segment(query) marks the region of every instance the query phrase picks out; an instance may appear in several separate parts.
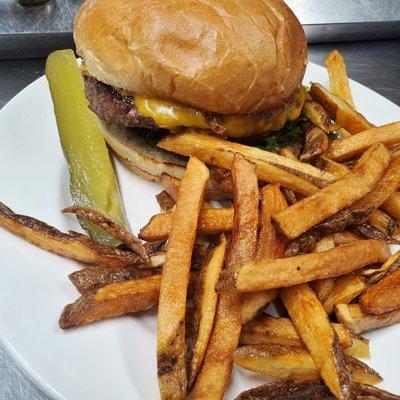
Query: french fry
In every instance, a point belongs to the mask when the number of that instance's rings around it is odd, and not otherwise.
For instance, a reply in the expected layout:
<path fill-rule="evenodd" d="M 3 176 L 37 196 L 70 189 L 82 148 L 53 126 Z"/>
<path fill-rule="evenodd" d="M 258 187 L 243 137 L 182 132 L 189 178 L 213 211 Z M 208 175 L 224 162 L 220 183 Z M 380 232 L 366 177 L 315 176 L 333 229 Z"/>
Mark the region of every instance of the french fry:
<path fill-rule="evenodd" d="M 378 209 L 375 209 L 371 214 L 368 220 L 370 224 L 379 230 L 383 233 L 388 236 L 393 236 L 396 230 L 396 223 L 390 216 Z"/>
<path fill-rule="evenodd" d="M 102 287 L 114 283 L 129 280 L 139 279 L 152 276 L 160 273 L 159 269 L 153 268 L 123 267 L 114 268 L 94 266 L 91 266 L 75 271 L 68 276 L 71 281 L 81 294 L 85 294 L 97 290 Z"/>
<path fill-rule="evenodd" d="M 180 179 L 167 174 L 163 173 L 160 178 L 160 182 L 164 187 L 165 191 L 176 201 L 179 191 Z M 227 196 L 226 193 L 221 190 L 215 180 L 210 177 L 207 183 L 206 189 L 204 197 L 207 200 L 226 200 L 230 198 L 230 196 Z"/>
<path fill-rule="evenodd" d="M 225 252 L 227 244 L 225 237 L 221 235 L 220 244 L 215 248 L 209 260 L 201 270 L 196 289 L 193 302 L 194 304 L 193 329 L 189 338 L 188 355 L 189 353 L 188 372 L 188 385 L 189 391 L 196 379 L 202 365 L 213 326 L 214 318 L 217 306 L 218 295 L 215 291 L 215 286 L 223 266 Z"/>
<path fill-rule="evenodd" d="M 370 128 L 374 127 L 374 125 L 367 121 L 365 117 L 356 111 L 352 107 L 339 97 L 330 92 L 321 85 L 317 83 L 312 83 L 309 93 L 314 101 L 315 101 L 322 105 L 336 123 L 352 134 L 355 134 Z"/>
<path fill-rule="evenodd" d="M 262 204 L 261 217 L 261 226 L 258 239 L 256 258 L 265 260 L 278 258 L 282 257 L 284 253 L 285 243 L 284 239 L 277 233 L 271 221 L 271 217 L 274 213 L 278 212 L 287 207 L 286 201 L 277 184 L 270 184 L 263 187 L 261 191 Z M 242 320 L 243 324 L 254 318 L 259 312 L 266 308 L 268 304 L 274 300 L 278 293 L 277 289 L 259 292 L 243 295 Z"/>
<path fill-rule="evenodd" d="M 231 199 L 233 195 L 233 184 L 231 175 L 229 169 L 222 168 L 214 165 L 210 165 L 210 174 L 212 178 L 216 183 L 220 189 L 221 190 L 225 193 L 227 198 Z"/>
<path fill-rule="evenodd" d="M 265 384 L 243 392 L 238 396 L 237 396 L 235 400 L 264 400 L 268 399 L 279 400 L 288 400 L 288 393 L 292 399 L 301 400 L 333 400 L 334 398 L 329 390 L 323 382 L 319 380 L 280 380 Z"/>
<path fill-rule="evenodd" d="M 307 130 L 305 134 L 305 141 L 303 151 L 299 157 L 299 161 L 311 163 L 319 157 L 326 152 L 329 146 L 329 140 L 326 134 L 323 130 L 318 127 L 311 125 Z"/>
<path fill-rule="evenodd" d="M 235 293 L 221 293 L 220 295 L 213 329 L 202 368 L 189 398 L 193 400 L 217 400 L 222 398 L 230 378 L 233 354 L 237 347 L 242 324 L 241 312 L 242 308 L 242 295 Z M 249 162 L 239 154 L 235 154 L 232 166 L 232 174 L 234 193 L 233 199 L 235 212 L 231 244 L 225 261 L 227 270 L 235 271 L 239 265 L 255 257 L 257 241 L 258 225 L 258 210 L 259 196 L 258 183 L 254 164 Z"/>
<path fill-rule="evenodd" d="M 160 288 L 161 274 L 147 277 L 109 284 L 99 289 L 94 293 L 89 292 L 81 297 L 74 303 L 70 304 L 65 307 L 59 320 L 59 324 L 62 329 L 66 329 L 76 326 L 83 325 L 128 313 L 133 313 L 151 308 L 158 302 Z"/>
<path fill-rule="evenodd" d="M 126 230 L 115 222 L 109 219 L 109 218 L 97 211 L 87 207 L 75 206 L 70 206 L 61 211 L 64 213 L 74 213 L 79 218 L 87 220 L 100 227 L 114 237 L 120 240 L 134 252 L 142 258 L 146 262 L 150 262 L 149 257 L 145 248 L 141 241 L 131 233 Z"/>
<path fill-rule="evenodd" d="M 318 379 L 321 377 L 319 371 L 308 350 L 307 349 L 273 344 L 255 345 L 241 347 L 235 351 L 234 360 L 235 363 L 245 369 L 270 377 L 278 379 Z M 381 376 L 375 371 L 364 363 L 350 356 L 344 356 L 345 364 L 351 374 L 354 381 L 369 384 L 376 384 L 382 381 Z"/>
<path fill-rule="evenodd" d="M 322 186 L 336 178 L 308 164 L 303 163 L 260 149 L 228 141 L 202 133 L 190 131 L 187 131 L 181 134 L 165 136 L 158 144 L 159 147 L 179 154 L 196 156 L 203 160 L 204 162 L 224 168 L 230 169 L 233 159 L 234 153 L 240 153 L 256 164 L 258 178 L 263 181 L 280 184 L 284 187 L 295 190 L 296 192 L 308 195 L 318 191 L 317 185 Z"/>
<path fill-rule="evenodd" d="M 318 164 L 321 169 L 329 173 L 338 177 L 341 177 L 347 174 L 350 170 L 348 167 L 343 164 L 337 162 L 325 157 L 326 156 L 321 156 L 318 161 Z"/>
<path fill-rule="evenodd" d="M 198 232 L 207 235 L 215 235 L 231 231 L 233 226 L 233 208 L 223 208 L 219 209 L 201 209 L 198 224 Z M 175 219 L 174 212 L 169 212 L 158 214 L 152 217 L 147 225 L 141 229 L 138 236 L 142 239 L 148 241 L 154 241 L 165 240 L 169 238 L 172 223 Z"/>
<path fill-rule="evenodd" d="M 332 290 L 334 285 L 334 278 L 325 278 L 327 279 L 322 279 L 311 282 L 310 285 L 313 290 L 316 294 L 319 300 L 322 302 L 326 299 Z M 314 250 L 315 253 L 326 251 L 331 249 L 335 247 L 335 244 L 332 238 L 328 237 L 325 237 L 318 242 L 315 247 Z"/>
<path fill-rule="evenodd" d="M 308 119 L 311 123 L 326 132 L 331 132 L 335 131 L 339 129 L 338 125 L 332 121 L 330 117 L 323 107 L 318 103 L 314 101 L 310 100 L 305 102 L 303 108 L 302 112 Z"/>
<path fill-rule="evenodd" d="M 32 217 L 16 214 L 4 204 L 0 203 L 0 225 L 12 233 L 33 244 L 43 249 L 56 254 L 85 264 L 112 267 L 123 267 L 143 264 L 142 258 L 133 253 L 106 246 L 93 241 L 84 235 L 76 233 L 65 234 L 54 228 Z"/>
<path fill-rule="evenodd" d="M 385 400 L 399 400 L 400 396 L 398 396 L 378 388 L 364 383 L 356 382 L 352 388 L 353 396 L 358 399 L 370 400 L 374 399 Z"/>
<path fill-rule="evenodd" d="M 360 236 L 350 231 L 344 231 L 340 232 L 334 233 L 331 236 L 336 246 L 355 242 L 361 239 Z"/>
<path fill-rule="evenodd" d="M 332 394 L 322 381 L 304 380 L 281 380 L 279 381 L 265 384 L 241 393 L 235 400 L 259 400 L 263 399 L 286 400 L 290 399 L 303 400 L 334 400 Z M 350 397 L 359 400 L 371 400 L 375 399 L 384 400 L 399 400 L 400 396 L 397 396 L 383 390 L 370 385 L 357 382 L 353 382 L 351 389 Z"/>
<path fill-rule="evenodd" d="M 329 147 L 325 155 L 327 157 L 340 162 L 350 160 L 363 153 L 372 146 L 378 143 L 382 143 L 387 146 L 391 146 L 400 142 L 400 121 L 391 123 L 378 127 L 368 129 L 346 138 L 332 142 Z"/>
<path fill-rule="evenodd" d="M 350 388 L 350 378 L 346 368 L 344 358 L 338 343 L 338 339 L 331 325 L 325 310 L 308 284 L 302 284 L 282 289 L 280 295 L 285 306 L 299 335 L 307 347 L 325 383 L 334 395 L 341 400 L 350 398 L 349 394 Z"/>
<path fill-rule="evenodd" d="M 362 295 L 360 299 L 360 305 L 363 311 L 371 314 L 380 315 L 394 311 L 400 308 L 400 269 L 398 268 L 386 275 L 375 284 L 368 288 Z"/>
<path fill-rule="evenodd" d="M 150 256 L 150 266 L 154 268 L 159 267 L 163 265 L 165 261 L 165 253 L 157 253 Z"/>
<path fill-rule="evenodd" d="M 327 297 L 323 302 L 323 306 L 328 315 L 333 312 L 334 306 L 337 304 L 348 304 L 354 299 L 360 295 L 366 288 L 366 284 L 364 278 L 358 273 L 346 275 L 336 278 L 335 282 L 334 287 Z"/>
<path fill-rule="evenodd" d="M 394 192 L 383 204 L 382 206 L 385 211 L 392 216 L 395 220 L 400 221 L 400 192 Z"/>
<path fill-rule="evenodd" d="M 311 282 L 310 281 L 310 285 L 320 301 L 323 302 L 326 300 L 334 288 L 335 282 L 334 278 L 325 278 L 327 279 L 322 279 Z"/>
<path fill-rule="evenodd" d="M 222 273 L 219 281 L 217 285 L 217 290 L 235 290 L 241 292 L 250 292 L 292 286 L 301 283 L 343 275 L 354 271 L 371 264 L 384 261 L 390 254 L 388 245 L 379 240 L 362 240 L 340 246 L 321 253 L 313 253 L 287 258 L 265 261 L 252 261 L 243 265 L 236 274 Z"/>
<path fill-rule="evenodd" d="M 400 165 L 400 155 L 391 156 L 391 160 L 382 178 L 375 186 L 371 192 L 352 206 L 353 209 L 364 209 L 377 207 L 382 205 L 384 207 L 386 203 L 390 203 L 396 200 L 396 194 L 395 190 L 399 187 L 400 179 L 398 172 Z M 369 222 L 374 226 L 391 237 L 395 228 L 395 223 L 388 215 L 377 209 L 370 214 Z M 328 162 L 326 163 L 336 167 L 336 173 L 331 170 L 332 173 L 338 176 L 343 176 L 351 170 L 344 165 L 328 159 L 324 159 Z M 399 208 L 400 206 L 400 197 L 399 199 Z"/>
<path fill-rule="evenodd" d="M 289 318 L 278 317 L 274 317 L 267 315 L 261 315 L 261 316 L 243 325 L 240 338 L 240 342 L 242 345 L 263 344 L 267 344 L 269 343 L 295 347 L 305 347 L 304 343 L 303 343 Z M 340 324 L 332 324 L 332 325 L 338 336 L 340 344 L 343 348 L 347 348 L 351 346 L 353 342 L 350 332 Z"/>
<path fill-rule="evenodd" d="M 352 338 L 352 345 L 349 347 L 344 349 L 344 353 L 349 356 L 351 356 L 357 358 L 370 358 L 369 340 L 360 336 L 357 335 Z"/>
<path fill-rule="evenodd" d="M 284 346 L 275 344 L 265 344 L 263 345 L 254 345 L 241 347 L 236 350 L 234 356 L 234 362 L 242 368 L 270 377 L 277 379 L 296 379 L 303 380 L 320 378 L 319 372 L 309 352 L 304 348 Z"/>
<path fill-rule="evenodd" d="M 357 334 L 389 326 L 400 322 L 400 310 L 396 310 L 391 312 L 380 315 L 366 314 L 368 313 L 363 312 L 359 304 L 339 304 L 335 306 L 335 313 L 338 320 L 341 323 L 348 329 L 354 333 Z"/>
<path fill-rule="evenodd" d="M 400 174 L 398 174 L 400 166 L 400 157 L 396 157 L 391 159 L 389 164 L 378 183 L 373 188 L 370 192 L 350 206 L 330 217 L 299 236 L 293 241 L 289 245 L 286 251 L 286 256 L 292 256 L 301 253 L 305 253 L 310 251 L 314 242 L 324 235 L 343 230 L 348 226 L 353 226 L 353 230 L 368 238 L 384 239 L 387 243 L 392 243 L 397 244 L 396 240 L 391 237 L 396 225 L 392 219 L 384 213 L 377 209 L 400 185 Z M 367 217 L 369 222 L 366 223 Z"/>
<path fill-rule="evenodd" d="M 338 212 L 364 196 L 373 189 L 373 187 L 382 176 L 389 163 L 390 157 L 388 152 L 382 144 L 378 144 L 367 151 L 361 158 L 352 171 L 327 187 L 280 212 L 274 215 L 273 219 L 279 228 L 289 239 L 293 239 L 305 232 L 317 224 Z"/>
<path fill-rule="evenodd" d="M 175 205 L 175 202 L 171 196 L 164 190 L 155 196 L 160 208 L 163 212 L 166 212 L 172 210 Z"/>
<path fill-rule="evenodd" d="M 206 183 L 209 177 L 209 172 L 205 164 L 195 158 L 191 158 L 188 163 L 185 174 L 180 185 L 180 189 L 170 233 L 162 276 L 159 300 L 157 328 L 157 368 L 161 399 L 184 399 L 186 394 L 187 379 L 185 365 L 185 323 L 186 301 L 192 254 L 200 211 L 204 196 Z"/>
<path fill-rule="evenodd" d="M 280 155 L 287 158 L 294 160 L 297 160 L 297 158 L 293 152 L 293 151 L 288 148 L 281 148 L 279 152 Z"/>
<path fill-rule="evenodd" d="M 362 271 L 362 275 L 368 279 L 368 284 L 371 285 L 377 283 L 381 279 L 389 272 L 393 271 L 400 266 L 400 251 L 399 251 L 392 255 L 378 268 L 374 267 L 367 268 Z"/>
<path fill-rule="evenodd" d="M 351 107 L 355 108 L 353 99 L 351 93 L 350 87 L 345 64 L 343 57 L 337 50 L 332 50 L 325 59 L 325 63 L 328 71 L 330 83 L 330 88 L 331 92 L 339 97 L 349 104 Z"/>

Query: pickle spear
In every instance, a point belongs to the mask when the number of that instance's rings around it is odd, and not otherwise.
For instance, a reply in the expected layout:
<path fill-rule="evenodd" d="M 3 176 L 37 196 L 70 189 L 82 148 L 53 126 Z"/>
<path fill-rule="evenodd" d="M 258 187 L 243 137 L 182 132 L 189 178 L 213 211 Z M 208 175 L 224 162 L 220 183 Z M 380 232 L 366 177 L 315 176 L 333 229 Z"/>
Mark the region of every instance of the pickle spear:
<path fill-rule="evenodd" d="M 90 207 L 102 213 L 122 226 L 126 227 L 123 206 L 108 149 L 104 140 L 100 123 L 96 116 L 90 111 L 88 102 L 84 94 L 83 80 L 73 50 L 62 50 L 51 53 L 47 59 L 45 72 L 50 88 L 61 144 L 70 172 L 70 191 L 74 205 Z M 121 243 L 103 230 L 88 221 L 80 220 L 82 227 L 86 229 L 92 239 L 104 244 L 116 246 Z"/>

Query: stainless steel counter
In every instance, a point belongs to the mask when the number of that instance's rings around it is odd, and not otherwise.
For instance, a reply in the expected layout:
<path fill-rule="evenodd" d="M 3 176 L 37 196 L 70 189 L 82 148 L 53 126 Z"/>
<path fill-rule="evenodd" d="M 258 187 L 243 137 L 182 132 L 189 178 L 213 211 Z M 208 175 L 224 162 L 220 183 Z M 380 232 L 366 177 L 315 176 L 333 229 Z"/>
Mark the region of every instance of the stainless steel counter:
<path fill-rule="evenodd" d="M 392 41 L 384 41 L 314 45 L 310 46 L 310 61 L 322 65 L 327 52 L 333 48 L 338 48 L 345 56 L 350 77 L 378 92 L 400 106 L 400 39 Z M 43 74 L 44 68 L 44 59 L 15 61 L 0 61 L 0 80 L 1 84 L 0 97 L 0 109 L 16 94 L 28 84 Z M 0 347 L 0 400 L 48 400 L 47 396 L 41 393 L 20 371 Z"/>

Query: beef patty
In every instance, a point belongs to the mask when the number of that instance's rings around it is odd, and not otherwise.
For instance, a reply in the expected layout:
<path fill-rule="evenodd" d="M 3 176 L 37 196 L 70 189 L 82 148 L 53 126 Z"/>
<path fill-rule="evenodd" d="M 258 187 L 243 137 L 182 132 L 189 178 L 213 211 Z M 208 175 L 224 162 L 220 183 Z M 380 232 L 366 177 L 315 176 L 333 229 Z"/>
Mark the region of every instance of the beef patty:
<path fill-rule="evenodd" d="M 138 127 L 150 129 L 157 129 L 157 126 L 152 118 L 142 116 L 136 108 L 132 96 L 123 95 L 117 91 L 111 86 L 99 81 L 92 77 L 84 75 L 85 93 L 90 105 L 90 109 L 101 119 L 110 123 L 115 123 L 127 127 Z"/>
<path fill-rule="evenodd" d="M 85 93 L 89 102 L 90 108 L 101 119 L 109 123 L 114 123 L 129 128 L 144 128 L 154 130 L 159 129 L 157 125 L 152 118 L 141 115 L 136 108 L 133 97 L 128 95 L 123 95 L 112 87 L 92 77 L 84 75 Z M 202 113 L 209 124 L 211 130 L 221 135 L 226 135 L 226 130 L 222 124 L 220 116 L 206 112 Z"/>

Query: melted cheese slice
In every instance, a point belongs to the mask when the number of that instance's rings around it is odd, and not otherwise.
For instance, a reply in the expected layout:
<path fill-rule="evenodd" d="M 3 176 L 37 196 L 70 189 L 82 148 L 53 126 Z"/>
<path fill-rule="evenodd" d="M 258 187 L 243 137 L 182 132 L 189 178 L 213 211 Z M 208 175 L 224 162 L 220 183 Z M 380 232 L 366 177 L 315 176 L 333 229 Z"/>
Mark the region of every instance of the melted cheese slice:
<path fill-rule="evenodd" d="M 221 122 L 230 137 L 245 137 L 257 133 L 280 130 L 284 125 L 286 121 L 290 121 L 298 118 L 301 112 L 305 99 L 306 93 L 302 86 L 298 90 L 289 102 L 275 110 L 258 114 L 221 116 Z M 135 95 L 134 99 L 135 105 L 139 113 L 146 117 L 151 117 L 159 127 L 172 130 L 181 127 L 192 127 L 206 129 L 211 129 L 209 124 L 201 111 L 169 101 L 149 98 L 139 95 Z"/>

